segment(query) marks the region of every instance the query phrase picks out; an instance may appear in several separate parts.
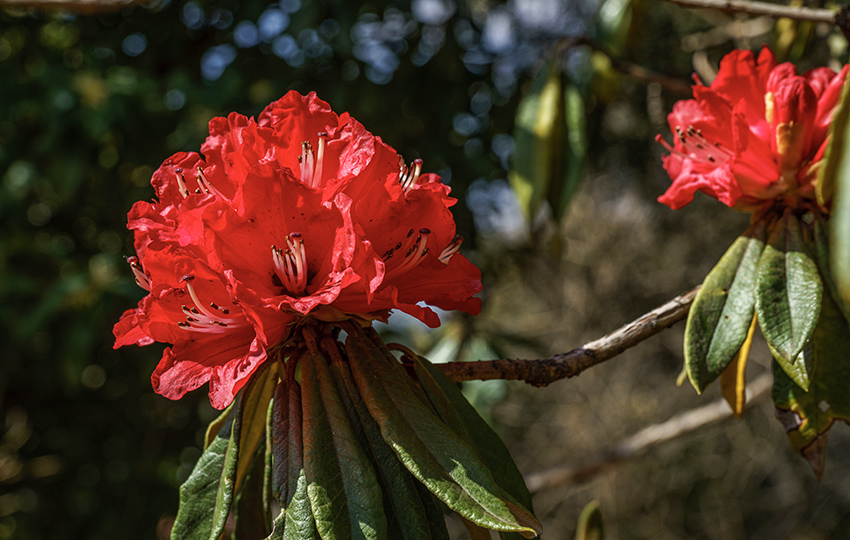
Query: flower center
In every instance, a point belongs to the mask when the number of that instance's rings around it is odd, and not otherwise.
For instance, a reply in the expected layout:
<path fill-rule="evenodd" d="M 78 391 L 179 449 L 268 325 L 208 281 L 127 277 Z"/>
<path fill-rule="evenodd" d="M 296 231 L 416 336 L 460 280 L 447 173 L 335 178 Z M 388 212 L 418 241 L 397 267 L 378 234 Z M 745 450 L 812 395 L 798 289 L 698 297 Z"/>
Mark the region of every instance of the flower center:
<path fill-rule="evenodd" d="M 394 277 L 403 274 L 416 267 L 424 258 L 428 254 L 427 241 L 431 231 L 426 228 L 421 228 L 416 235 L 413 228 L 408 231 L 407 238 L 402 242 L 398 242 L 396 246 L 388 250 L 382 257 L 387 269 L 386 274 L 387 278 Z M 404 251 L 404 256 L 400 258 L 396 258 L 396 261 L 401 261 L 390 268 L 390 260 L 393 259 L 397 251 Z"/>
<path fill-rule="evenodd" d="M 716 166 L 727 162 L 734 156 L 733 152 L 725 148 L 720 142 L 708 140 L 702 133 L 701 130 L 690 125 L 684 130 L 679 126 L 675 126 L 676 135 L 683 148 L 683 152 L 676 150 L 659 135 L 656 135 L 656 141 L 664 146 L 668 151 L 681 157 L 687 159 Z"/>
<path fill-rule="evenodd" d="M 199 187 L 194 189 L 194 193 L 199 194 L 203 193 L 208 194 L 213 194 L 223 199 L 224 197 L 206 178 L 201 167 L 199 166 L 196 171 L 196 181 Z M 175 168 L 175 174 L 177 181 L 179 191 L 185 200 L 190 194 L 189 186 L 186 181 L 183 169 L 178 167 L 179 168 Z"/>
<path fill-rule="evenodd" d="M 405 164 L 403 158 L 399 155 L 399 166 L 400 170 L 399 175 L 399 182 L 405 194 L 409 193 L 415 186 L 420 176 L 423 163 L 421 159 L 414 160 L 409 166 Z"/>
<path fill-rule="evenodd" d="M 311 143 L 307 141 L 302 142 L 302 152 L 298 159 L 301 170 L 301 181 L 312 188 L 316 188 L 321 187 L 323 167 L 323 161 L 328 134 L 324 132 L 318 133 L 318 148 L 315 157 Z"/>
<path fill-rule="evenodd" d="M 301 234 L 293 231 L 286 239 L 287 247 L 285 251 L 272 245 L 272 255 L 275 274 L 283 286 L 291 295 L 295 296 L 303 294 L 307 285 L 307 264 L 305 247 Z"/>
<path fill-rule="evenodd" d="M 247 323 L 243 316 L 229 317 L 230 309 L 220 307 L 216 302 L 209 302 L 209 309 L 201 302 L 195 289 L 192 284 L 195 276 L 188 274 L 182 277 L 182 281 L 186 284 L 186 289 L 193 302 L 193 306 L 182 305 L 181 310 L 186 316 L 185 321 L 180 321 L 176 323 L 182 329 L 206 333 L 223 333 L 227 328 L 242 327 Z"/>
<path fill-rule="evenodd" d="M 136 284 L 142 288 L 150 292 L 151 290 L 151 284 L 149 278 L 140 265 L 137 257 L 131 256 L 126 259 L 130 265 L 134 275 Z"/>

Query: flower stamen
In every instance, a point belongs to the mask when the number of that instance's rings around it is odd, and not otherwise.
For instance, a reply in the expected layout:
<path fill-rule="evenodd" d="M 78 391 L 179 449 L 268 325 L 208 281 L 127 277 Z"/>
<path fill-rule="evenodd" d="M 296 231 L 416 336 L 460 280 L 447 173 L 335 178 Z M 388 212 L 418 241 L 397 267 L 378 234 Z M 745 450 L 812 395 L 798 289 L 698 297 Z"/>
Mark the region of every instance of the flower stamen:
<path fill-rule="evenodd" d="M 400 155 L 399 160 L 399 166 L 400 170 L 399 175 L 399 182 L 405 194 L 409 193 L 415 186 L 421 174 L 423 162 L 421 159 L 416 159 L 408 167 L 404 162 L 403 158 Z"/>
<path fill-rule="evenodd" d="M 426 228 L 421 228 L 412 245 L 410 241 L 413 237 L 413 229 L 410 229 L 408 236 L 407 248 L 402 262 L 387 272 L 387 277 L 396 276 L 408 272 L 420 264 L 429 251 L 427 247 L 427 241 L 431 231 Z M 401 243 L 398 244 L 395 250 L 401 247 Z M 392 256 L 391 255 L 385 259 L 385 263 Z"/>
<path fill-rule="evenodd" d="M 151 284 L 149 278 L 140 265 L 137 257 L 131 256 L 126 259 L 130 265 L 133 272 L 136 284 L 147 291 L 151 291 Z"/>
<path fill-rule="evenodd" d="M 656 141 L 673 154 L 675 154 L 685 159 L 689 159 L 694 161 L 716 165 L 725 163 L 733 157 L 735 153 L 724 147 L 720 142 L 714 142 L 710 141 L 702 134 L 701 130 L 690 125 L 684 130 L 679 126 L 675 127 L 676 135 L 684 150 L 684 152 L 677 151 L 659 135 L 656 136 Z"/>
<path fill-rule="evenodd" d="M 201 167 L 199 166 L 196 171 L 196 179 L 201 191 L 195 191 L 198 192 L 203 192 L 207 194 L 211 193 L 222 199 L 226 199 L 225 198 L 222 193 L 217 190 L 206 177 Z"/>
<path fill-rule="evenodd" d="M 306 290 L 307 280 L 306 250 L 300 233 L 293 232 L 286 239 L 287 247 L 286 251 L 272 246 L 272 255 L 275 274 L 280 280 L 286 290 L 293 295 L 300 295 Z"/>
<path fill-rule="evenodd" d="M 183 168 L 175 168 L 175 175 L 177 179 L 178 189 L 180 193 L 184 199 L 189 196 L 189 191 L 186 185 L 185 178 L 183 174 Z"/>
<path fill-rule="evenodd" d="M 230 314 L 229 310 L 218 306 L 214 301 L 208 304 L 219 314 L 214 313 L 205 307 L 200 300 L 192 283 L 194 276 L 188 273 L 181 278 L 186 285 L 186 289 L 193 302 L 193 306 L 182 305 L 181 310 L 186 316 L 185 321 L 180 321 L 176 324 L 181 328 L 206 333 L 222 333 L 224 328 L 240 327 L 245 325 L 244 317 L 225 317 L 221 316 Z"/>
<path fill-rule="evenodd" d="M 464 239 L 461 235 L 456 235 L 452 242 L 446 247 L 440 255 L 438 259 L 445 264 L 448 265 L 452 256 L 459 252 L 460 247 Z"/>

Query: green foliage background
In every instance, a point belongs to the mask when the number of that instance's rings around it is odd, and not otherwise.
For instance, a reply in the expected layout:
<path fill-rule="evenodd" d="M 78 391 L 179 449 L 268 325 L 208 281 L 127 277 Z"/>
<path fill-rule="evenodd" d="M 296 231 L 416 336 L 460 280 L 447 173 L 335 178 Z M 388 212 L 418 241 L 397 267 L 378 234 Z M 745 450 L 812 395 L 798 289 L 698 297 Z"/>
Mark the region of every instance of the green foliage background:
<path fill-rule="evenodd" d="M 135 201 L 152 197 L 149 175 L 169 154 L 200 148 L 210 117 L 236 111 L 252 116 L 288 90 L 315 91 L 339 112 L 348 111 L 410 160 L 423 157 L 426 170 L 441 173 L 462 200 L 454 209 L 458 228 L 485 276 L 485 313 L 476 320 L 462 320 L 438 337 L 456 348 L 431 352 L 462 358 L 553 354 L 598 336 L 697 283 L 746 224 L 745 217 L 705 200 L 678 214 L 652 202 L 668 186 L 652 138 L 678 95 L 665 87 L 621 75 L 585 45 L 559 59 L 585 94 L 589 144 L 585 182 L 564 224 L 517 222 L 504 198 L 509 139 L 522 89 L 557 39 L 590 38 L 612 54 L 687 82 L 692 52 L 683 50 L 683 39 L 729 22 L 646 1 L 503 3 L 472 0 L 454 6 L 446 18 L 426 24 L 413 18 L 408 2 L 281 2 L 290 12 L 287 31 L 305 52 L 316 35 L 323 42 L 302 60 L 277 57 L 271 40 L 247 47 L 234 47 L 234 30 L 241 21 L 256 21 L 270 5 L 260 0 L 173 1 L 93 16 L 0 10 L 0 422 L 0 539 L 70 539 L 165 538 L 177 506 L 177 490 L 200 454 L 204 425 L 215 416 L 202 390 L 173 403 L 153 393 L 148 380 L 162 346 L 113 351 L 111 325 L 142 296 L 122 258 L 133 253 L 125 215 Z M 692 440 L 603 482 L 632 488 L 629 500 L 576 490 L 544 494 L 537 509 L 552 538 L 567 537 L 586 501 L 597 496 L 620 538 L 736 538 L 783 524 L 783 531 L 840 532 L 850 496 L 840 482 L 815 486 L 764 407 L 747 434 L 746 424 L 731 439 Z M 524 472 L 592 456 L 612 441 L 696 401 L 689 393 L 670 393 L 682 359 L 678 333 L 637 355 L 652 367 L 609 368 L 541 392 L 516 385 L 472 385 L 484 410 L 497 403 L 493 414 Z M 733 47 L 785 39 L 787 53 L 815 66 L 831 60 L 835 35 L 776 28 L 745 41 L 730 39 L 704 46 L 709 64 Z M 515 39 L 503 48 L 480 46 L 488 18 L 500 13 L 514 16 Z M 712 477 L 718 466 L 707 453 L 717 452 L 748 470 L 744 487 L 718 487 Z M 516 24 L 523 4 L 539 10 L 553 4 L 562 23 L 526 31 Z M 236 57 L 214 81 L 202 76 L 203 55 L 220 45 L 231 45 Z M 360 47 L 367 32 L 376 32 L 389 55 L 378 65 Z M 705 511 L 705 501 L 717 501 L 725 527 L 719 534 L 694 516 Z M 850 457 L 846 451 L 830 457 L 831 474 L 849 473 Z M 740 461 L 754 441 L 767 441 L 755 463 Z M 434 44 L 427 63 L 417 54 L 428 31 Z M 435 340 L 415 328 L 413 338 L 425 349 Z M 678 483 L 651 482 L 668 472 Z M 794 493 L 763 488 L 780 482 Z M 775 503 L 757 500 L 781 492 Z M 677 397 L 650 397 L 660 390 Z M 139 34 L 146 44 L 137 55 Z"/>

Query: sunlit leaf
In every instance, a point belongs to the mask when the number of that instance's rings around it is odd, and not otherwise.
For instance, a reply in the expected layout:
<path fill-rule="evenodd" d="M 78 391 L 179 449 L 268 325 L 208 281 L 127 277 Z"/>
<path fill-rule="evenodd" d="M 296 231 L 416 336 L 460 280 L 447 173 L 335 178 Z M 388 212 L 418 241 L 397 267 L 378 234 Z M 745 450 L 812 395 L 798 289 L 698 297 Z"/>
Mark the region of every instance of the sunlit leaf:
<path fill-rule="evenodd" d="M 685 365 L 688 375 L 694 387 L 701 392 L 727 368 L 745 341 L 752 321 L 755 307 L 756 270 L 764 248 L 764 226 L 760 225 L 736 240 L 705 279 L 690 309 L 687 322 L 684 345 Z"/>
<path fill-rule="evenodd" d="M 575 540 L 603 540 L 604 536 L 604 530 L 602 512 L 598 501 L 590 501 L 584 508 L 579 516 Z"/>
<path fill-rule="evenodd" d="M 774 224 L 768 243 L 759 261 L 756 294 L 756 311 L 760 327 L 776 359 L 789 375 L 806 389 L 807 383 L 803 374 L 804 363 L 795 367 L 795 362 L 814 332 L 821 306 L 823 287 L 817 266 L 804 242 L 799 220 L 788 211 L 782 219 Z"/>

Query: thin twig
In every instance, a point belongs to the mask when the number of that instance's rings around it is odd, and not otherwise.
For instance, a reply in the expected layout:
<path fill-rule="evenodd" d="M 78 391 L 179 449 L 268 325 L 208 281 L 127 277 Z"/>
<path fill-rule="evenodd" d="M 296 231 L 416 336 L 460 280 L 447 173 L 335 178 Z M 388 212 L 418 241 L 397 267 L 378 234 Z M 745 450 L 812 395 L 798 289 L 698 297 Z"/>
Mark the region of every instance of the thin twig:
<path fill-rule="evenodd" d="M 652 447 L 726 418 L 734 413 L 723 398 L 712 403 L 684 412 L 662 423 L 647 427 L 625 440 L 603 455 L 599 460 L 579 466 L 561 466 L 529 475 L 526 479 L 526 484 L 532 493 L 564 485 L 585 481 L 611 466 L 643 453 Z M 749 403 L 766 393 L 771 386 L 772 376 L 766 372 L 749 383 L 747 387 L 747 402 Z"/>
<path fill-rule="evenodd" d="M 597 340 L 569 352 L 563 353 L 544 359 L 506 359 L 470 362 L 456 362 L 437 365 L 452 381 L 501 379 L 510 380 L 521 380 L 538 387 L 546 386 L 555 381 L 574 376 L 621 353 L 666 328 L 685 318 L 699 287 L 681 295 L 615 331 Z"/>
<path fill-rule="evenodd" d="M 697 8 L 716 9 L 729 12 L 737 12 L 758 15 L 765 15 L 777 18 L 787 18 L 797 20 L 836 24 L 839 11 L 831 9 L 824 9 L 804 7 L 790 6 L 765 2 L 746 0 L 666 0 L 672 3 L 691 8 Z"/>

